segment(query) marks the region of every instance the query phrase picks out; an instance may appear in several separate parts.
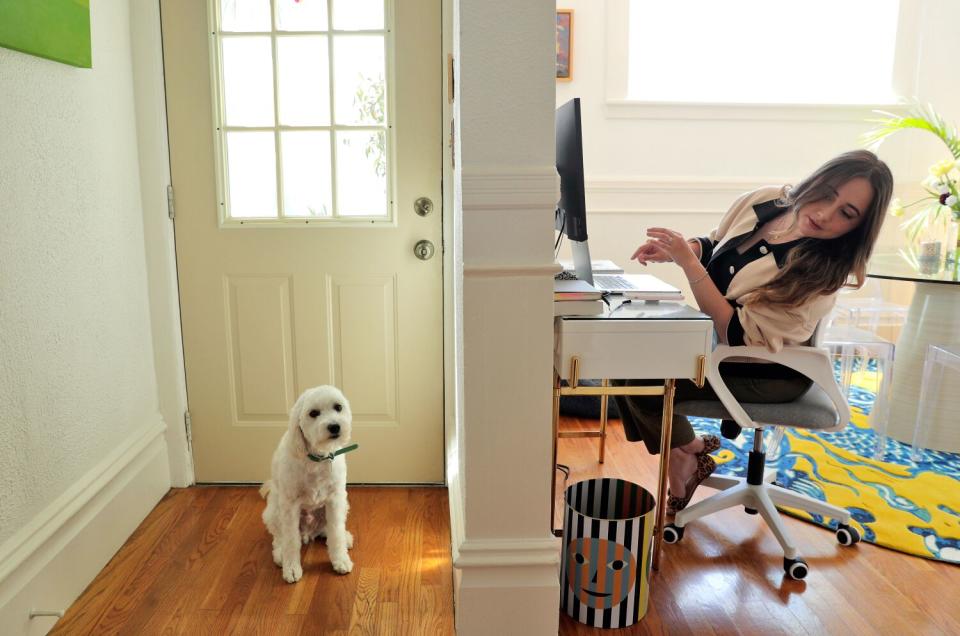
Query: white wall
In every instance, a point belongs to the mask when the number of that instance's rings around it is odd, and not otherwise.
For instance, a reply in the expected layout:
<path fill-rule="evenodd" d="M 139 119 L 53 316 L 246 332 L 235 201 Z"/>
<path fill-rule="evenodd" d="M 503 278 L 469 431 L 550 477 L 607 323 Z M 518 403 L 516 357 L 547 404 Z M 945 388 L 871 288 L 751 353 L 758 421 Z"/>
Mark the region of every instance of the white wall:
<path fill-rule="evenodd" d="M 96 495 L 104 477 L 122 469 L 118 454 L 162 441 L 148 303 L 135 122 L 128 3 L 122 0 L 95 0 L 91 7 L 93 70 L 80 69 L 0 48 L 0 374 L 0 561 L 0 611 L 14 590 L 5 579 L 14 564 L 17 577 L 27 570 L 18 566 L 33 554 L 26 546 L 57 530 L 57 515 L 65 506 L 79 506 Z M 165 456 L 160 479 L 130 511 L 142 519 L 169 485 Z M 118 526 L 140 520 L 123 518 L 114 522 Z"/>
<path fill-rule="evenodd" d="M 693 236 L 713 228 L 720 215 L 740 191 L 764 183 L 795 182 L 832 155 L 861 146 L 857 137 L 872 126 L 856 118 L 852 121 L 816 121 L 816 113 L 807 121 L 708 119 L 671 118 L 669 111 L 655 119 L 611 117 L 607 105 L 607 10 L 621 0 L 558 0 L 557 7 L 574 9 L 573 81 L 557 83 L 557 106 L 576 96 L 581 97 L 583 114 L 584 157 L 592 257 L 611 258 L 634 272 L 627 260 L 649 226 L 663 224 Z M 960 20 L 960 4 L 951 0 L 903 0 L 919 3 L 919 61 L 916 80 L 917 96 L 933 103 L 946 118 L 960 125 L 960 85 L 945 78 L 954 78 L 956 60 L 960 58 L 960 39 L 947 31 Z M 882 146 L 879 155 L 890 164 L 897 182 L 897 194 L 906 198 L 917 192 L 917 182 L 925 176 L 928 163 L 948 156 L 944 146 L 930 134 L 910 130 L 897 135 Z M 886 220 L 881 244 L 894 245 L 903 242 L 897 219 Z M 681 271 L 671 266 L 659 266 L 652 272 L 685 288 Z"/>

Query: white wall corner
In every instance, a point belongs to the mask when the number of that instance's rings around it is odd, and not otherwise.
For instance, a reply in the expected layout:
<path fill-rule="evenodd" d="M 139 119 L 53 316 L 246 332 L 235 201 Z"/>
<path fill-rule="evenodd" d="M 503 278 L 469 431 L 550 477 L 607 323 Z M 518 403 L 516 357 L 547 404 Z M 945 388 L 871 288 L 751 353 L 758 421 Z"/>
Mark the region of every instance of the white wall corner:
<path fill-rule="evenodd" d="M 25 526 L 0 546 L 0 623 L 3 633 L 13 635 L 46 633 L 55 625 L 56 617 L 29 618 L 32 609 L 65 612 L 102 569 L 169 489 L 170 480 L 163 424 L 156 418 L 121 444 Z"/>

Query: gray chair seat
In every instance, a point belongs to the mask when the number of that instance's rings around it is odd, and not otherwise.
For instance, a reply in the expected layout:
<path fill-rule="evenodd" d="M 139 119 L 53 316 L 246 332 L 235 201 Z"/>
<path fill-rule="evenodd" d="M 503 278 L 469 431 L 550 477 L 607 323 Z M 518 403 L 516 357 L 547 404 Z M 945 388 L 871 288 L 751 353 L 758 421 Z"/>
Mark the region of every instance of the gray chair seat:
<path fill-rule="evenodd" d="M 751 419 L 759 425 L 777 425 L 809 429 L 827 429 L 838 425 L 838 416 L 836 408 L 824 391 L 814 384 L 803 396 L 789 403 L 740 403 Z M 682 415 L 720 419 L 733 419 L 719 400 L 693 400 L 675 403 L 674 412 Z"/>

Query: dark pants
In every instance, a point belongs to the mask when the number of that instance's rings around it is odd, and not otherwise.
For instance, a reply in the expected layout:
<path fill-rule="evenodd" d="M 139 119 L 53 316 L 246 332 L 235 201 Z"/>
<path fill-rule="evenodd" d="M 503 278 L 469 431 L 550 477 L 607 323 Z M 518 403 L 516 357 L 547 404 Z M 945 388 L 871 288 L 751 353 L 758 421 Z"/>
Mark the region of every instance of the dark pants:
<path fill-rule="evenodd" d="M 614 396 L 621 415 L 627 440 L 634 442 L 642 441 L 651 454 L 659 454 L 662 426 L 663 396 Z M 724 376 L 725 383 L 738 402 L 759 403 L 781 403 L 793 401 L 805 392 L 812 383 L 807 377 L 785 379 L 732 376 Z M 695 400 L 718 400 L 716 394 L 707 381 L 702 389 L 689 380 L 678 380 L 675 385 L 674 403 Z M 674 412 L 670 448 L 686 445 L 695 439 L 695 433 L 688 419 Z M 663 385 L 663 380 L 614 380 L 610 383 L 616 386 L 632 386 Z"/>

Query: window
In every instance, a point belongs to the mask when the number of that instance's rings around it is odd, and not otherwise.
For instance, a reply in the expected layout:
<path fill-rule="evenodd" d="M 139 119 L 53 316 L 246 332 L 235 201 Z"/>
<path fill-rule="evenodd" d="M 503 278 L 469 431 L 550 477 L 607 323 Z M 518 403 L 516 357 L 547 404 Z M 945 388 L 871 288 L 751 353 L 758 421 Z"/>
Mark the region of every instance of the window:
<path fill-rule="evenodd" d="M 384 0 L 211 0 L 214 20 L 213 46 L 217 86 L 215 110 L 219 166 L 221 218 L 225 221 L 271 220 L 289 222 L 391 220 L 390 188 L 392 131 L 388 99 L 390 84 L 388 54 L 390 43 Z"/>
<path fill-rule="evenodd" d="M 895 102 L 894 67 L 900 0 L 738 0 L 730 3 L 713 0 L 687 0 L 681 3 L 649 0 L 629 0 L 627 100 L 729 104 L 883 104 Z"/>

